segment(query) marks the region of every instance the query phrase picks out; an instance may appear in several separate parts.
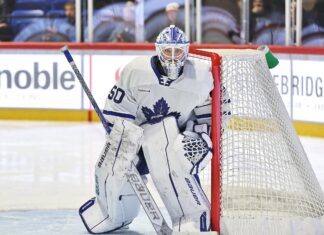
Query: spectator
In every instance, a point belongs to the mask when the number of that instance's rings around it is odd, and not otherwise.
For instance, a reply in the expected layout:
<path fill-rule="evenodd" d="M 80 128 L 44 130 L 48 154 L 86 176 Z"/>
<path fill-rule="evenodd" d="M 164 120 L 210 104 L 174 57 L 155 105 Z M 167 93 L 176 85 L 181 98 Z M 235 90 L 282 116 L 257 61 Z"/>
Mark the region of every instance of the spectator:
<path fill-rule="evenodd" d="M 271 21 L 268 16 L 271 10 L 271 4 L 270 6 L 269 2 L 265 2 L 262 0 L 252 0 L 251 12 L 251 16 L 250 25 L 251 26 L 250 31 L 250 38 L 252 38 L 254 33 L 259 30 L 268 25 L 270 25 Z"/>
<path fill-rule="evenodd" d="M 308 1 L 303 1 L 303 5 L 302 3 L 303 9 L 303 17 L 302 21 L 303 27 L 306 27 L 310 25 L 315 24 L 321 27 L 324 27 L 324 1 L 314 0 L 306 0 Z"/>
<path fill-rule="evenodd" d="M 318 12 L 322 9 L 318 9 L 318 4 L 320 3 L 316 0 L 305 0 L 307 1 L 303 1 L 302 5 L 303 9 L 303 26 L 306 26 L 313 23 L 317 23 L 317 24 L 321 21 L 320 17 L 322 12 Z M 296 8 L 296 4 L 293 4 L 294 8 Z"/>
<path fill-rule="evenodd" d="M 302 25 L 303 29 L 302 36 L 303 45 L 312 46 L 323 46 L 324 44 L 324 1 L 320 0 L 305 0 L 307 1 L 303 1 L 302 6 L 303 7 L 302 11 Z"/>
<path fill-rule="evenodd" d="M 117 42 L 134 42 L 135 40 L 135 6 L 134 2 L 130 1 L 127 1 L 123 9 L 123 14 L 122 21 L 118 22 L 115 28 L 108 39 L 108 41 Z"/>
<path fill-rule="evenodd" d="M 171 25 L 175 25 L 180 28 L 185 28 L 184 11 L 177 2 L 173 2 L 163 5 L 164 1 L 160 1 L 160 4 L 157 4 L 152 1 L 148 1 L 151 7 L 155 11 L 150 12 L 145 20 L 145 40 L 151 42 L 155 42 L 157 36 L 161 30 Z"/>
<path fill-rule="evenodd" d="M 63 8 L 65 17 L 67 18 L 63 19 L 49 19 L 49 23 L 47 23 L 45 19 L 45 25 L 48 25 L 47 29 L 39 36 L 40 41 L 75 41 L 75 19 L 76 15 L 75 8 L 75 2 L 74 0 L 70 0 L 65 3 Z M 34 39 L 37 38 L 36 36 Z"/>
<path fill-rule="evenodd" d="M 14 36 L 13 32 L 9 24 L 8 25 L 8 20 L 9 16 L 11 13 L 15 4 L 15 0 L 9 1 L 4 0 L 0 0 L 0 41 L 12 41 Z"/>
<path fill-rule="evenodd" d="M 18 42 L 23 41 L 51 42 L 60 42 L 58 41 L 72 42 L 76 40 L 75 27 L 75 2 L 71 0 L 64 4 L 64 13 L 65 17 L 64 19 L 60 18 L 51 17 L 46 19 L 42 18 L 26 27 L 15 37 L 14 41 Z"/>
<path fill-rule="evenodd" d="M 65 21 L 61 20 L 45 19 L 41 20 L 31 24 L 26 27 L 15 37 L 14 41 L 19 42 L 25 41 L 42 42 L 61 42 L 59 41 L 71 42 L 75 41 L 75 28 Z"/>
<path fill-rule="evenodd" d="M 252 0 L 251 6 L 250 29 L 250 41 L 257 44 L 284 44 L 284 14 L 278 10 L 274 10 L 277 8 L 271 4 L 269 0 Z"/>
<path fill-rule="evenodd" d="M 69 23 L 74 26 L 75 26 L 75 3 L 74 1 L 71 1 L 67 2 L 64 6 L 64 13 L 67 18 L 68 23 Z"/>
<path fill-rule="evenodd" d="M 170 21 L 168 25 L 176 25 L 177 21 L 177 15 L 179 8 L 179 4 L 175 2 L 173 2 L 168 4 L 167 4 L 165 9 L 166 15 L 169 20 Z"/>

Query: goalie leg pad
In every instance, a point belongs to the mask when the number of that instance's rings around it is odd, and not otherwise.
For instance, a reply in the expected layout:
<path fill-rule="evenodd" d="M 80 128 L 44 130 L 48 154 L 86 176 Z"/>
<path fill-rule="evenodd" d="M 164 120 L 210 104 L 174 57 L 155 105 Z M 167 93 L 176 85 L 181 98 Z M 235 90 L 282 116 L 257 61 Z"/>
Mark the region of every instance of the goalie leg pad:
<path fill-rule="evenodd" d="M 158 191 L 170 215 L 172 222 L 174 231 L 187 232 L 208 231 L 210 226 L 210 204 L 194 175 L 190 174 L 190 171 L 183 165 L 181 157 L 186 160 L 185 156 L 181 156 L 177 150 L 179 147 L 174 145 L 180 134 L 175 119 L 171 117 L 165 119 L 159 123 L 152 125 L 148 125 L 144 126 L 144 141 L 142 146 L 151 176 Z"/>
<path fill-rule="evenodd" d="M 91 233 L 102 233 L 116 230 L 130 223 L 138 214 L 140 206 L 138 199 L 127 179 L 125 174 L 131 166 L 132 161 L 136 162 L 138 158 L 136 155 L 141 145 L 143 133 L 143 129 L 125 120 L 121 121 L 117 120 L 114 124 L 112 131 L 108 137 L 103 150 L 96 164 L 95 169 L 96 198 L 89 201 L 80 208 L 80 215 L 87 229 Z"/>
<path fill-rule="evenodd" d="M 98 203 L 98 198 L 93 198 L 88 201 L 83 205 L 79 208 L 79 214 L 85 226 L 89 233 L 94 234 L 105 233 L 114 231 L 124 227 L 131 223 L 138 214 L 140 207 L 138 200 L 133 190 L 128 182 L 124 182 L 124 187 L 118 193 L 118 199 L 116 194 L 116 197 L 108 202 L 104 205 Z M 108 210 L 104 209 L 103 210 L 103 206 L 110 209 L 108 215 Z"/>

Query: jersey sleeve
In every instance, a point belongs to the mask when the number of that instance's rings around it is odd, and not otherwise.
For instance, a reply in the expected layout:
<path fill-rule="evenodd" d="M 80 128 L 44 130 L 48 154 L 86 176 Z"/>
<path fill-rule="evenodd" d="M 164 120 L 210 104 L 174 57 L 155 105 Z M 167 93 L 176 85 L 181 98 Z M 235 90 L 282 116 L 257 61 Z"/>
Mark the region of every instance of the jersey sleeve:
<path fill-rule="evenodd" d="M 131 88 L 128 82 L 127 82 L 130 78 L 129 68 L 124 68 L 121 74 L 121 77 L 113 87 L 107 97 L 105 105 L 103 112 L 104 116 L 107 121 L 109 126 L 113 125 L 116 119 L 120 118 L 131 122 L 135 122 L 137 110 L 138 109 L 138 105 L 136 101 L 132 95 L 132 86 Z"/>

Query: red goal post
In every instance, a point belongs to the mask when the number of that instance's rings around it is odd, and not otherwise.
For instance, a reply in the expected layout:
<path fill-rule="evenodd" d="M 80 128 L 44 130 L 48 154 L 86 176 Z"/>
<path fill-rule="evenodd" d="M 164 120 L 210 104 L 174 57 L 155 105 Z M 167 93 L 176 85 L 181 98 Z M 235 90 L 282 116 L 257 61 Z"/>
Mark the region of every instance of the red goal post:
<path fill-rule="evenodd" d="M 221 189 L 220 162 L 219 158 L 220 154 L 220 141 L 221 119 L 221 91 L 220 93 L 221 87 L 220 83 L 221 69 L 220 65 L 221 63 L 221 57 L 216 53 L 194 49 L 190 50 L 191 56 L 200 58 L 204 57 L 211 61 L 211 71 L 213 75 L 214 79 L 213 83 L 215 88 L 211 91 L 212 100 L 217 102 L 212 102 L 212 124 L 211 135 L 213 146 L 213 156 L 211 166 L 211 204 L 211 216 L 212 230 L 220 232 L 220 220 L 219 222 L 220 214 L 220 191 Z"/>

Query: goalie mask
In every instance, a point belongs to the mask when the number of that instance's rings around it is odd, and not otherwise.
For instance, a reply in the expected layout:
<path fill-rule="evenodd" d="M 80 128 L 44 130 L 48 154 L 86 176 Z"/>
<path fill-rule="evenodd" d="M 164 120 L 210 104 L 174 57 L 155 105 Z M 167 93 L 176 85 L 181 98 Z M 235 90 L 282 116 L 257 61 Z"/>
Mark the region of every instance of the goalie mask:
<path fill-rule="evenodd" d="M 178 78 L 180 71 L 186 60 L 188 56 L 189 42 L 186 37 L 183 31 L 174 25 L 170 25 L 170 26 L 164 29 L 157 37 L 155 45 L 157 54 L 162 66 L 166 73 L 169 79 L 174 80 Z"/>

